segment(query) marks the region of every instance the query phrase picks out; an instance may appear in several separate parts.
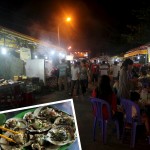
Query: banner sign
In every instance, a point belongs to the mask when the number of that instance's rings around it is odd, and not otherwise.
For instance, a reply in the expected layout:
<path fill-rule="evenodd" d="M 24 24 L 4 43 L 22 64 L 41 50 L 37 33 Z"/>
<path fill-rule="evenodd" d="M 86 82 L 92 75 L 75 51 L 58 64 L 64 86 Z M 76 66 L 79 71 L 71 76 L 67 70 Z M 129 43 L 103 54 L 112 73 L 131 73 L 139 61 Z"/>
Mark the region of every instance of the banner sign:
<path fill-rule="evenodd" d="M 20 49 L 20 59 L 24 61 L 25 62 L 27 62 L 27 60 L 31 59 L 31 52 L 29 48 L 25 48 L 23 47 L 21 48 Z"/>

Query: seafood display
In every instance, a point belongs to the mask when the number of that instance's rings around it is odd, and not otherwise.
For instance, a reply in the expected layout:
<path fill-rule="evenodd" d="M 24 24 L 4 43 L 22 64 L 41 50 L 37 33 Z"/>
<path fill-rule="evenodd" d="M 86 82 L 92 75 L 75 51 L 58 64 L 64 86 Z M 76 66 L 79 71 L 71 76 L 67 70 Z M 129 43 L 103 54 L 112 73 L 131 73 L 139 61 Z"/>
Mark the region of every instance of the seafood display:
<path fill-rule="evenodd" d="M 73 143 L 74 143 L 77 137 L 76 132 L 74 117 L 67 113 L 57 109 L 57 108 L 49 106 L 50 107 L 46 106 L 44 107 L 40 107 L 24 113 L 22 118 L 11 118 L 7 120 L 3 126 L 11 130 L 16 131 L 17 134 L 12 133 L 8 131 L 4 132 L 3 130 L 3 135 L 9 137 L 7 138 L 11 138 L 14 142 L 10 142 L 10 141 L 2 137 L 0 139 L 0 145 L 2 150 L 55 150 L 61 150 L 61 147 L 68 146 Z"/>
<path fill-rule="evenodd" d="M 7 120 L 6 121 L 4 125 L 4 127 L 5 127 L 9 129 L 13 129 L 14 130 L 18 128 L 19 129 L 23 128 L 21 129 L 26 128 L 27 124 L 28 123 L 24 120 L 19 118 L 11 118 Z"/>

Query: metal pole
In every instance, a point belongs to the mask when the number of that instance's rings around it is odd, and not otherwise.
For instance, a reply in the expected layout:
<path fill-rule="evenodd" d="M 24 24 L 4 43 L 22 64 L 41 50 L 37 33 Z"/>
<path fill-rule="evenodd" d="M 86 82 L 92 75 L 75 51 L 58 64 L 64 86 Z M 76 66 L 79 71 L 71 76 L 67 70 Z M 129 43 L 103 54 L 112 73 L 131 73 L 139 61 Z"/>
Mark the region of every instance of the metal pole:
<path fill-rule="evenodd" d="M 59 28 L 59 24 L 58 26 L 58 44 L 60 47 L 60 37 Z"/>

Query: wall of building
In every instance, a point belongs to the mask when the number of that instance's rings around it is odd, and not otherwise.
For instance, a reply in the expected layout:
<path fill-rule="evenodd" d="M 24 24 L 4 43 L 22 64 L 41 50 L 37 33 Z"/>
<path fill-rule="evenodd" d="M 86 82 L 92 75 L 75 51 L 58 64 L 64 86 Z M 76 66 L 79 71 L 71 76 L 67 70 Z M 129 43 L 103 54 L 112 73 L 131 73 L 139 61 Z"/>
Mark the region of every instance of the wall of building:
<path fill-rule="evenodd" d="M 18 58 L 15 57 L 11 55 L 1 55 L 0 53 L 0 77 L 8 80 L 9 79 L 13 79 L 13 77 L 17 75 L 17 76 L 20 75 L 25 75 L 24 62 Z"/>

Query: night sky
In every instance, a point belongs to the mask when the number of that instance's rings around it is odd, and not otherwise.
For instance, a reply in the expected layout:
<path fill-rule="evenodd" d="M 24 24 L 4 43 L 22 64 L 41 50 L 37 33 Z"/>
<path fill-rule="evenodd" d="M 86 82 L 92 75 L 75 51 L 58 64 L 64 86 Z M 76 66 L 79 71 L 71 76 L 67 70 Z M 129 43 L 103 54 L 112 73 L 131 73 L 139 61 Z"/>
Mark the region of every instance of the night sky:
<path fill-rule="evenodd" d="M 40 39 L 45 39 L 57 44 L 57 28 L 59 23 L 60 31 L 61 43 L 64 48 L 71 45 L 74 50 L 91 50 L 95 55 L 99 55 L 103 53 L 113 55 L 120 54 L 126 51 L 135 46 L 139 46 L 137 42 L 132 41 L 130 44 L 122 38 L 122 35 L 131 34 L 126 25 L 135 24 L 139 21 L 137 19 L 133 14 L 133 10 L 139 10 L 145 7 L 148 8 L 149 6 L 149 0 L 84 0 L 33 0 L 0 0 L 0 25 L 14 30 L 34 37 Z M 68 16 L 72 16 L 72 22 L 68 24 L 62 21 Z M 142 42 L 149 42 L 148 37 Z M 141 42 L 140 44 L 146 44 Z"/>

